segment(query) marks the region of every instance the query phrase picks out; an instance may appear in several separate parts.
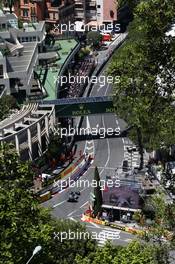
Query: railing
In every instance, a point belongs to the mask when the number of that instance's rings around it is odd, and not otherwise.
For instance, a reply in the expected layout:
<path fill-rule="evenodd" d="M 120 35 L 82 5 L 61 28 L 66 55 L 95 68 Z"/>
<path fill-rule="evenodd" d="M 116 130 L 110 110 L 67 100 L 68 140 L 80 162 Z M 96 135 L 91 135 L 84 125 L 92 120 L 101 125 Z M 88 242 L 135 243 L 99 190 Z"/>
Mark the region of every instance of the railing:
<path fill-rule="evenodd" d="M 79 50 L 80 48 L 80 43 L 77 43 L 77 44 L 69 55 L 66 59 L 64 63 L 61 67 L 60 71 L 59 72 L 59 76 L 62 76 L 67 66 L 72 59 Z M 58 95 L 60 86 L 59 77 L 58 79 L 58 85 L 56 91 L 57 95 L 56 93 L 56 98 L 58 98 Z"/>

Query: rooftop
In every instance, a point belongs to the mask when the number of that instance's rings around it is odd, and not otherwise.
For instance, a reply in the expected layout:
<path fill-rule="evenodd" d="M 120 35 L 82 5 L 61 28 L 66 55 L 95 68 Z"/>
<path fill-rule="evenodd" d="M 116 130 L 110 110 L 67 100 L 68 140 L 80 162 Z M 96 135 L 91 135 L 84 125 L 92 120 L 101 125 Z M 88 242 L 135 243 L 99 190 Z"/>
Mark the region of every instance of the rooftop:
<path fill-rule="evenodd" d="M 19 56 L 7 56 L 7 71 L 9 72 L 13 72 L 17 71 L 18 72 L 22 72 L 26 70 L 27 70 L 32 58 L 34 50 L 37 45 L 37 43 L 35 42 L 30 42 L 26 43 L 23 43 L 24 48 L 23 53 L 23 55 Z"/>
<path fill-rule="evenodd" d="M 77 44 L 77 42 L 73 39 L 69 40 L 63 40 L 55 41 L 54 47 L 55 46 L 57 46 L 61 45 L 61 50 L 59 50 L 60 59 L 53 64 L 48 65 L 48 67 L 47 69 L 43 69 L 37 70 L 38 75 L 41 82 L 47 92 L 48 96 L 44 99 L 47 100 L 52 100 L 56 99 L 56 81 L 58 77 L 62 66 L 71 52 Z"/>
<path fill-rule="evenodd" d="M 38 22 L 40 23 L 36 22 L 34 23 L 30 23 L 24 22 L 23 25 L 23 29 L 25 29 L 25 32 L 29 32 L 40 31 L 42 30 L 42 26 L 43 27 L 45 22 L 43 21 Z"/>

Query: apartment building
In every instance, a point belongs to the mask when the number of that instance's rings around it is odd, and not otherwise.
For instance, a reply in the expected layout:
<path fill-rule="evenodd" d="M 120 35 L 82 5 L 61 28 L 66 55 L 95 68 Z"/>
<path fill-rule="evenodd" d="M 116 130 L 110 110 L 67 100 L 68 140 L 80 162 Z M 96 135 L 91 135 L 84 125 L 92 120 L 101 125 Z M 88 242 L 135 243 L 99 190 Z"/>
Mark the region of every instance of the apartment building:
<path fill-rule="evenodd" d="M 100 24 L 105 24 L 109 23 L 114 22 L 117 20 L 117 5 L 115 0 L 96 0 L 97 14 L 97 23 Z"/>
<path fill-rule="evenodd" d="M 116 0 L 75 0 L 75 20 L 84 22 L 85 24 L 91 22 L 95 22 L 100 25 L 105 23 L 109 23 L 114 22 L 117 20 L 117 5 L 115 1 Z"/>
<path fill-rule="evenodd" d="M 43 0 L 18 0 L 20 1 L 15 1 L 14 6 L 14 10 L 16 15 L 21 17 L 22 20 L 27 22 L 32 21 L 30 22 L 35 22 L 39 21 L 44 20 L 45 16 L 45 1 Z"/>
<path fill-rule="evenodd" d="M 96 0 L 75 0 L 75 20 L 77 21 L 81 21 L 85 23 L 85 24 L 93 20 L 96 20 Z"/>
<path fill-rule="evenodd" d="M 18 93 L 22 90 L 28 97 L 31 93 L 34 81 L 34 68 L 39 62 L 39 56 L 38 52 L 39 50 L 39 46 L 43 47 L 42 46 L 44 42 L 46 33 L 45 30 L 45 22 L 43 21 L 38 23 L 30 24 L 24 23 L 22 29 L 18 29 L 18 19 L 15 14 L 4 14 L 0 9 L 0 97 L 4 94 L 11 94 Z M 39 89 L 39 82 L 38 87 Z"/>
<path fill-rule="evenodd" d="M 65 23 L 65 21 L 73 21 L 74 17 L 74 0 L 18 0 L 20 1 L 15 1 L 14 7 L 15 13 L 18 17 L 19 15 L 23 21 L 31 22 L 35 22 L 45 20 L 46 22 L 47 23 L 51 25 L 61 23 Z"/>

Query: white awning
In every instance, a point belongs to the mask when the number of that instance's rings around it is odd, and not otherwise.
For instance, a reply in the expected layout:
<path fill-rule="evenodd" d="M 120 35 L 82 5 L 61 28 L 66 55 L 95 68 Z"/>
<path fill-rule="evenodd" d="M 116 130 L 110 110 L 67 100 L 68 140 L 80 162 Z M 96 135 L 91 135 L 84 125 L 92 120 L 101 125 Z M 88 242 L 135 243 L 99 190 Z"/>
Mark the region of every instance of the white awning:
<path fill-rule="evenodd" d="M 114 209 L 126 211 L 130 212 L 128 211 L 135 212 L 141 212 L 141 209 L 137 209 L 129 208 L 121 207 L 109 205 L 102 205 L 102 208 Z"/>

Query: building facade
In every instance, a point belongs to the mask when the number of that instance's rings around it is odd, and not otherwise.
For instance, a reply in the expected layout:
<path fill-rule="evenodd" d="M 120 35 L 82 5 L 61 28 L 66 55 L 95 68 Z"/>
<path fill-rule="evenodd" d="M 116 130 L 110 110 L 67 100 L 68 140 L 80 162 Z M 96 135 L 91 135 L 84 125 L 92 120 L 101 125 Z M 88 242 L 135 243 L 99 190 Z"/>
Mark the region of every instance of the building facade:
<path fill-rule="evenodd" d="M 98 24 L 104 24 L 114 22 L 117 20 L 117 6 L 116 1 L 112 0 L 107 0 L 109 1 L 103 0 L 96 0 L 97 10 L 97 20 Z"/>
<path fill-rule="evenodd" d="M 34 0 L 32 1 L 28 0 L 18 0 L 20 1 L 15 1 L 14 8 L 14 10 L 17 16 L 20 16 L 23 21 L 25 21 L 30 22 L 28 21 L 34 22 L 44 20 L 45 16 L 45 1 L 43 0 Z"/>
<path fill-rule="evenodd" d="M 20 1 L 15 1 L 14 8 L 15 13 L 18 17 L 19 15 L 23 21 L 31 22 L 35 22 L 43 20 L 47 21 L 45 22 L 51 25 L 61 23 L 65 23 L 65 21 L 73 21 L 74 17 L 74 0 L 23 0 L 18 0 Z"/>
<path fill-rule="evenodd" d="M 117 20 L 117 6 L 116 1 L 112 0 L 75 0 L 75 20 L 79 21 L 83 21 L 85 24 L 93 21 L 100 25 L 106 23 L 111 23 L 111 21 L 114 22 Z"/>

